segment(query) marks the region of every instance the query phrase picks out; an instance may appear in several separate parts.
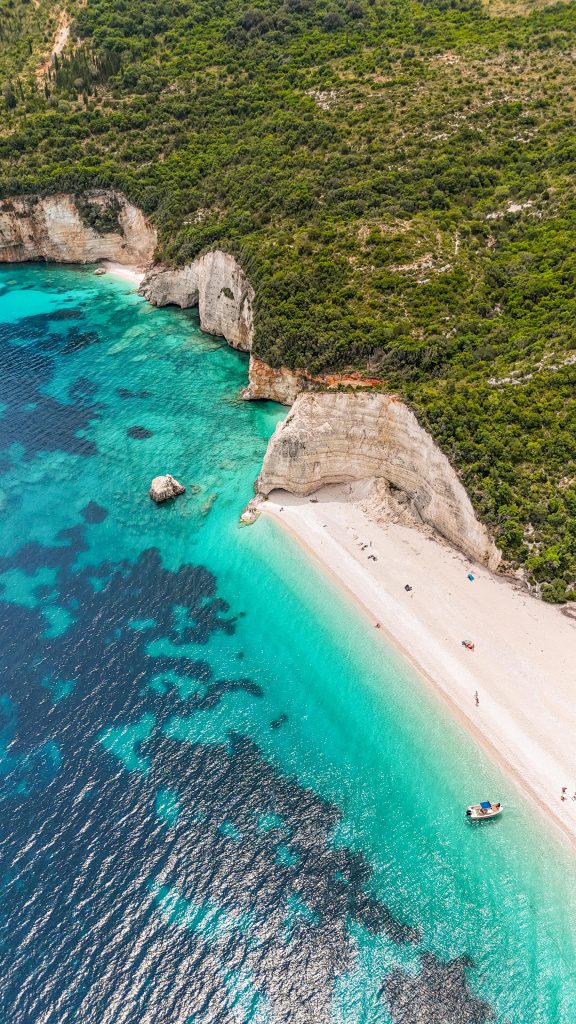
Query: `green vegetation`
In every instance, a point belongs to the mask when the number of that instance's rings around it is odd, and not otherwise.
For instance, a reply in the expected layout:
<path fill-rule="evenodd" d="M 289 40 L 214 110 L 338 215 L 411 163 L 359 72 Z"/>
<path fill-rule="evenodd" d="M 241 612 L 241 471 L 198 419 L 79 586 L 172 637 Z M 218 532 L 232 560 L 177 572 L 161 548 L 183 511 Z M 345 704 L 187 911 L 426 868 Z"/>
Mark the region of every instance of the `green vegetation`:
<path fill-rule="evenodd" d="M 119 218 L 120 208 L 116 199 L 111 196 L 109 201 L 104 205 L 91 202 L 89 198 L 81 196 L 78 200 L 78 210 L 82 221 L 86 226 L 91 228 L 99 234 L 104 234 L 114 232 L 121 231 Z"/>
<path fill-rule="evenodd" d="M 257 292 L 256 353 L 273 365 L 306 366 L 311 370 L 363 369 L 406 398 L 458 468 L 476 507 L 513 563 L 523 564 L 549 601 L 576 596 L 576 338 L 575 332 L 576 224 L 573 56 L 576 5 L 572 3 L 527 12 L 531 4 L 510 4 L 511 17 L 494 16 L 475 0 L 92 0 L 75 8 L 74 40 L 43 77 L 34 74 L 16 27 L 4 86 L 5 110 L 0 136 L 0 194 L 116 187 L 152 215 L 160 233 L 160 257 L 180 264 L 217 245 L 237 253 Z M 28 43 L 30 53 L 56 20 L 54 14 Z M 0 0 L 15 12 L 27 9 L 22 0 Z"/>
<path fill-rule="evenodd" d="M 0 0 L 0 84 L 2 88 L 4 103 L 10 110 L 13 105 L 9 95 L 12 91 L 17 104 L 23 101 L 24 97 L 22 75 L 34 75 L 35 68 L 50 49 L 58 21 L 58 9 L 52 0 Z"/>

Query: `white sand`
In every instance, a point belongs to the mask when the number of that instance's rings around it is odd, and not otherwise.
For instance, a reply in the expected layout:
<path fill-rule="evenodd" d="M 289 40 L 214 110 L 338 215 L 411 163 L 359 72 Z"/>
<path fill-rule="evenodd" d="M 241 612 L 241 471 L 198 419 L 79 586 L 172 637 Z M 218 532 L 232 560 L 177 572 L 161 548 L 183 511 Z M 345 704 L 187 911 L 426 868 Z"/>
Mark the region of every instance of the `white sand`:
<path fill-rule="evenodd" d="M 392 639 L 418 670 L 434 684 L 468 728 L 531 797 L 550 815 L 572 841 L 576 843 L 576 802 L 571 799 L 576 789 L 576 625 L 556 608 L 534 599 L 511 583 L 471 564 L 465 556 L 416 529 L 396 524 L 380 525 L 369 519 L 345 485 L 322 489 L 315 496 L 317 503 L 276 490 L 261 508 L 290 530 L 367 611 L 373 626 L 378 620 L 385 638 Z M 473 653 L 462 647 L 462 639 L 471 639 L 475 645 Z M 560 800 L 562 785 L 568 789 L 566 802 Z M 474 691 L 478 690 L 480 706 L 475 706 Z M 471 570 L 476 577 L 472 583 L 466 577 Z M 404 587 L 408 582 L 414 589 L 408 594 Z"/>
<path fill-rule="evenodd" d="M 105 268 L 106 272 L 130 281 L 139 286 L 145 275 L 144 270 L 132 265 L 125 265 L 111 261 L 103 260 L 99 265 Z"/>

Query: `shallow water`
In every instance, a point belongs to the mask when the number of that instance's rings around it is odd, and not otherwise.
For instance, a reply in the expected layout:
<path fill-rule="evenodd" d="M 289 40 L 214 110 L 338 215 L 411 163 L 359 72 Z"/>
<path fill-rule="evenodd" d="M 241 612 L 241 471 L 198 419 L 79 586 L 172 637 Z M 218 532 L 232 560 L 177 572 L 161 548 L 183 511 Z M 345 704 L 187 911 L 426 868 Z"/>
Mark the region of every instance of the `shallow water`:
<path fill-rule="evenodd" d="M 571 1024 L 576 1018 L 574 860 L 413 673 L 277 527 L 262 517 L 254 527 L 239 529 L 238 514 L 250 496 L 268 436 L 284 412 L 274 405 L 241 403 L 237 395 L 246 378 L 246 358 L 198 331 L 195 314 L 150 308 L 125 282 L 75 269 L 23 266 L 0 268 L 0 494 L 2 677 L 0 689 L 1 919 L 0 1020 L 16 1024 L 77 1021 L 116 1024 L 254 1021 L 425 1024 Z M 172 471 L 189 489 L 177 502 L 156 508 L 146 495 L 153 474 Z M 486 796 L 504 800 L 508 808 L 500 820 L 475 829 L 462 818 L 463 805 Z"/>

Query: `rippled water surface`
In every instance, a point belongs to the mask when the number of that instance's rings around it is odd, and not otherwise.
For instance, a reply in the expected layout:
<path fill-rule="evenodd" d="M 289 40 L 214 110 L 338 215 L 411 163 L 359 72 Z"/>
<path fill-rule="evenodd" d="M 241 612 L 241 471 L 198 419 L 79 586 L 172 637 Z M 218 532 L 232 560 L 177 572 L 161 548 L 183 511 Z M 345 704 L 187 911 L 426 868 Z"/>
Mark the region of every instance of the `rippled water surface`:
<path fill-rule="evenodd" d="M 84 270 L 28 266 L 0 268 L 0 801 L 0 1019 L 2 1023 L 189 1024 L 196 1022 L 451 1024 L 572 1024 L 576 1019 L 574 861 L 410 671 L 274 525 L 263 519 L 247 530 L 237 527 L 269 436 L 283 411 L 273 405 L 241 403 L 238 396 L 247 372 L 246 358 L 199 332 L 194 314 L 150 308 L 128 284 Z M 474 829 L 461 816 L 465 803 L 487 795 L 508 804 L 502 820 Z M 146 495 L 152 475 L 170 470 L 188 486 L 185 497 L 156 508 Z"/>

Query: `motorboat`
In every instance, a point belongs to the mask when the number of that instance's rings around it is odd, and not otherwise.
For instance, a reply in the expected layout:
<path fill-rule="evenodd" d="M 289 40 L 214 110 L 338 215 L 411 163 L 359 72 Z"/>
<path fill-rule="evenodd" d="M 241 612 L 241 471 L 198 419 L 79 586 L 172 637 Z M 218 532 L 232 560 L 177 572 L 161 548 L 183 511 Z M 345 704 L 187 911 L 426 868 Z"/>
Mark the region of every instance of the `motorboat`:
<path fill-rule="evenodd" d="M 485 801 L 478 804 L 469 806 L 466 811 L 466 816 L 475 821 L 481 821 L 491 819 L 501 814 L 504 806 L 499 802 L 493 803 L 489 801 Z"/>

